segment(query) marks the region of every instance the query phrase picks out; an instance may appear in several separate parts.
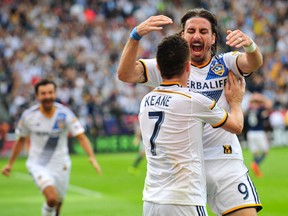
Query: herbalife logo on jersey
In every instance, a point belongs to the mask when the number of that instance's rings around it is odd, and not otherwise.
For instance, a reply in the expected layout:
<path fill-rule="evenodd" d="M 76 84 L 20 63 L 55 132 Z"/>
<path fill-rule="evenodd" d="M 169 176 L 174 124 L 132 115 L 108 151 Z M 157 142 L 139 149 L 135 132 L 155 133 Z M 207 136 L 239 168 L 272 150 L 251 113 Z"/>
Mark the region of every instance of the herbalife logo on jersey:
<path fill-rule="evenodd" d="M 225 154 L 232 154 L 232 149 L 231 145 L 223 145 L 224 153 Z"/>

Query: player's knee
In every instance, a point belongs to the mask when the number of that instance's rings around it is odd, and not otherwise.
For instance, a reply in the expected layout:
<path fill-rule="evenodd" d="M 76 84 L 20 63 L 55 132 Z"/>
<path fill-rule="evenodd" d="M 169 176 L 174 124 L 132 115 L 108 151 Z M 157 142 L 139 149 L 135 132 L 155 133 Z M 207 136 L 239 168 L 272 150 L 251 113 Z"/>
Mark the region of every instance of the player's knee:
<path fill-rule="evenodd" d="M 57 197 L 49 197 L 46 201 L 47 205 L 50 207 L 56 207 L 57 206 L 59 202 Z"/>

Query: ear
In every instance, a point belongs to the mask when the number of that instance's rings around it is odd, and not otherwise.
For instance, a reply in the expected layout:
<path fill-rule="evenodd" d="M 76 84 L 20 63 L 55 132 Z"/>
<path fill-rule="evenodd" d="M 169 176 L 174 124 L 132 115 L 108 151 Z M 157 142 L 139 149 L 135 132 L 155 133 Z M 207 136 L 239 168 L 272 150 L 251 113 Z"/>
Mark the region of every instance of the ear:
<path fill-rule="evenodd" d="M 213 33 L 212 38 L 212 44 L 214 45 L 216 42 L 216 37 L 215 33 Z"/>
<path fill-rule="evenodd" d="M 156 65 L 157 68 L 160 72 L 160 69 L 157 63 Z"/>
<path fill-rule="evenodd" d="M 186 72 L 190 73 L 190 68 L 191 66 L 190 61 L 188 61 L 187 60 L 186 65 L 185 69 L 186 67 Z"/>

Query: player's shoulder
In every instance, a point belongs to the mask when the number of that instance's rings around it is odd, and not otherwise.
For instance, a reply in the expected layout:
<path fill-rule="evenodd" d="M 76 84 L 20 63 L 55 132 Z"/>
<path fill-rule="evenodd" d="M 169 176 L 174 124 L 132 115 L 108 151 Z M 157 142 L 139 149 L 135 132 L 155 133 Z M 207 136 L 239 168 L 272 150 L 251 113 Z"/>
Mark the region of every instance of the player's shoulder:
<path fill-rule="evenodd" d="M 150 64 L 155 64 L 156 66 L 157 63 L 156 58 L 146 59 L 141 59 L 143 58 L 139 59 L 140 62 Z"/>
<path fill-rule="evenodd" d="M 40 110 L 40 104 L 37 104 L 33 105 L 25 110 L 24 111 L 22 114 L 22 117 L 27 116 L 28 116 L 35 113 L 36 112 Z"/>
<path fill-rule="evenodd" d="M 66 115 L 68 115 L 74 117 L 75 115 L 75 113 L 68 107 L 60 103 L 56 102 L 54 104 L 56 108 L 58 113 L 62 113 Z"/>
<path fill-rule="evenodd" d="M 68 107 L 58 102 L 55 102 L 54 105 L 56 107 L 57 111 L 66 113 L 71 114 L 73 114 L 73 111 Z"/>
<path fill-rule="evenodd" d="M 216 103 L 213 101 L 216 101 L 204 93 L 203 92 L 199 92 L 191 90 L 191 93 L 193 100 L 199 102 L 200 104 L 209 103 L 207 104 L 214 103 Z"/>
<path fill-rule="evenodd" d="M 241 54 L 241 52 L 237 51 L 229 51 L 231 52 L 219 53 L 217 55 L 213 56 L 213 59 L 216 60 L 221 59 L 234 58 Z"/>

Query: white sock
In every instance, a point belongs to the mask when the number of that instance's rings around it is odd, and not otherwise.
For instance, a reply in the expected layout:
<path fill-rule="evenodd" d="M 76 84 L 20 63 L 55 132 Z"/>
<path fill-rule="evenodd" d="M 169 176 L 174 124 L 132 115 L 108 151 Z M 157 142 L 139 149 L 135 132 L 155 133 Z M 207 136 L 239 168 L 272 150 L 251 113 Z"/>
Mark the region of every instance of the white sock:
<path fill-rule="evenodd" d="M 42 207 L 42 216 L 55 216 L 56 214 L 56 207 L 49 207 L 45 202 Z"/>

